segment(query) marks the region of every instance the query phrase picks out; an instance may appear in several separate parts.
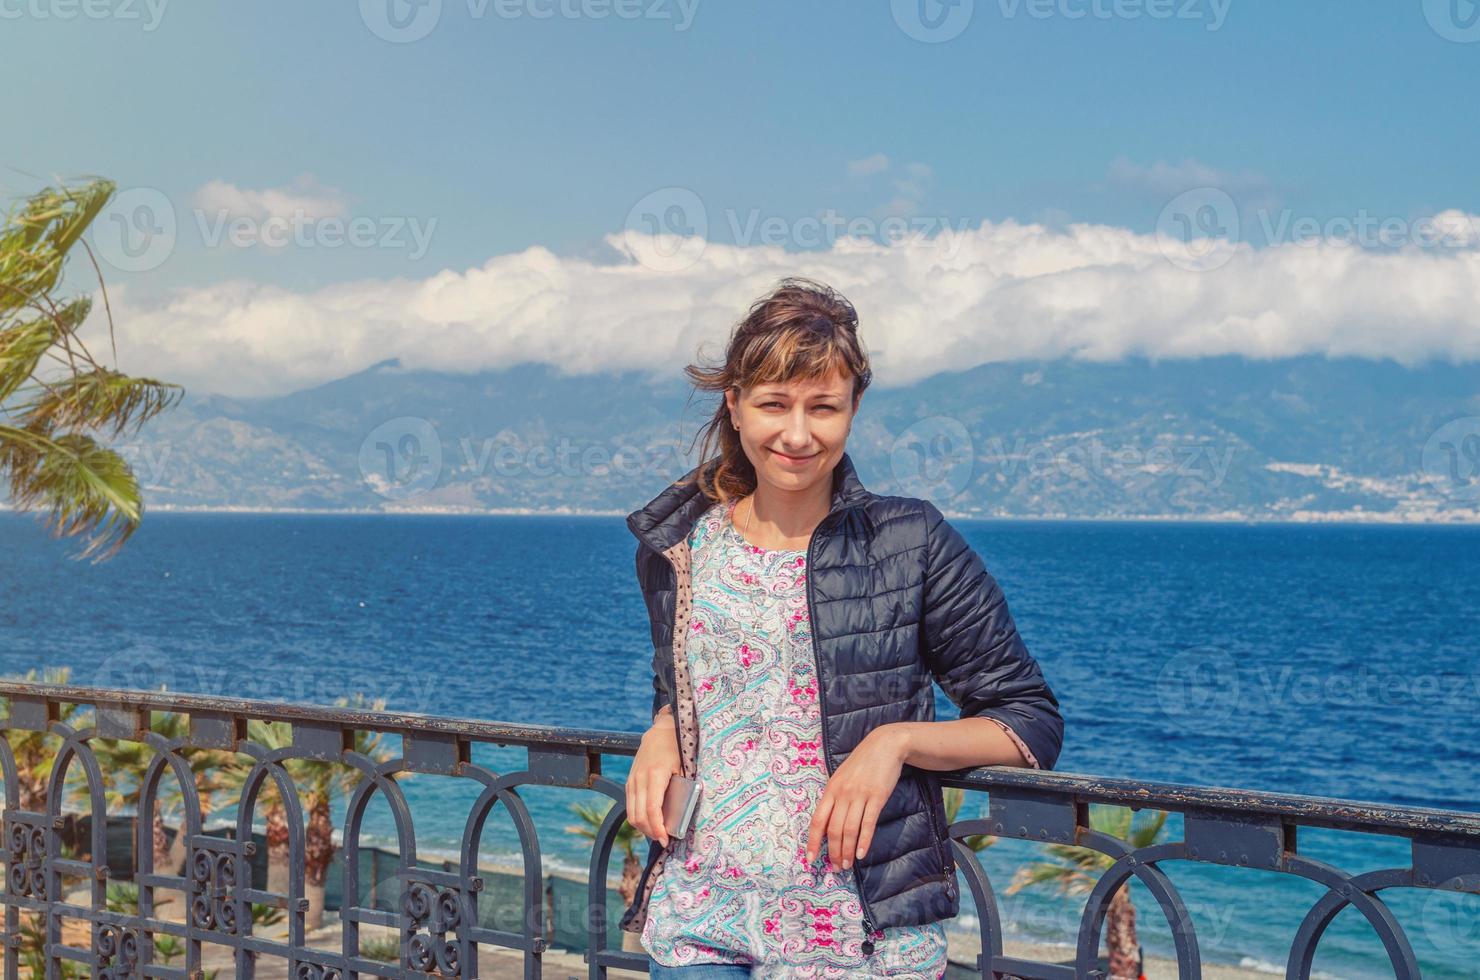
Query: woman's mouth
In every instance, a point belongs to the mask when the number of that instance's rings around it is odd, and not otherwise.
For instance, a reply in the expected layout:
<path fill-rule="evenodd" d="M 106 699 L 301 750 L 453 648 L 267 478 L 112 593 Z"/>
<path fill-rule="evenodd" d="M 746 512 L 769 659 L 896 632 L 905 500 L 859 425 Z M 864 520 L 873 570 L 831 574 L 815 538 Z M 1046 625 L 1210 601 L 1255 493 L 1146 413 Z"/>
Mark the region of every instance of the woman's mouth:
<path fill-rule="evenodd" d="M 803 456 L 792 456 L 773 450 L 770 451 L 782 462 L 791 465 L 801 465 L 806 463 L 819 454 L 815 453 Z"/>

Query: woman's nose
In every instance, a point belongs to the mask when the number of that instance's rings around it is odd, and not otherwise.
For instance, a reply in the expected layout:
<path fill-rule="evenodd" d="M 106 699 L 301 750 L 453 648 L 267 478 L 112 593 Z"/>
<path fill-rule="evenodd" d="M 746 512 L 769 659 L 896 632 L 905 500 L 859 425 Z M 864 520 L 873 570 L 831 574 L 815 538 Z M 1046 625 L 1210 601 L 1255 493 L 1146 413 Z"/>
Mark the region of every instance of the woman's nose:
<path fill-rule="evenodd" d="M 790 449 L 805 449 L 810 443 L 810 422 L 805 414 L 792 413 L 789 417 L 782 435 L 783 445 Z"/>

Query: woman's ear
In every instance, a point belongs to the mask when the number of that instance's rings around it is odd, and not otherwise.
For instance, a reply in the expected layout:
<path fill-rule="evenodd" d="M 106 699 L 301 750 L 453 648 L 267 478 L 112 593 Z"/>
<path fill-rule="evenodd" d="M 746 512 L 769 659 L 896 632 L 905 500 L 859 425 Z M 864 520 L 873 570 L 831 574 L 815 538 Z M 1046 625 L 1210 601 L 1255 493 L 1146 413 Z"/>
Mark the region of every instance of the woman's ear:
<path fill-rule="evenodd" d="M 738 421 L 737 417 L 738 413 L 737 405 L 738 399 L 738 389 L 732 386 L 726 390 L 724 396 L 726 405 L 730 415 L 730 419 L 732 427 L 736 426 Z"/>

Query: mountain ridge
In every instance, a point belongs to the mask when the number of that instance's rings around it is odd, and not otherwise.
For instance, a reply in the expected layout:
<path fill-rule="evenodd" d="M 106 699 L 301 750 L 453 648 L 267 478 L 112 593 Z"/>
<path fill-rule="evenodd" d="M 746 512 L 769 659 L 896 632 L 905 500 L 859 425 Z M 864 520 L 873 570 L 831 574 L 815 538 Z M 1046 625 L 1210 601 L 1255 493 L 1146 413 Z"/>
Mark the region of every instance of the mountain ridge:
<path fill-rule="evenodd" d="M 1480 521 L 1480 366 L 1433 361 L 1420 365 L 1314 355 L 1258 361 L 1231 356 L 1185 360 L 1130 358 L 1107 362 L 1061 359 L 988 363 L 866 393 L 847 445 L 865 485 L 878 492 L 927 497 L 952 516 L 1022 518 Z M 696 461 L 693 436 L 718 396 L 693 397 L 682 378 L 670 382 L 634 371 L 568 376 L 547 365 L 524 364 L 465 375 L 407 368 L 391 357 L 350 375 L 285 395 L 255 399 L 193 394 L 119 450 L 136 470 L 151 509 L 225 509 L 554 513 L 626 513 L 646 502 Z"/>

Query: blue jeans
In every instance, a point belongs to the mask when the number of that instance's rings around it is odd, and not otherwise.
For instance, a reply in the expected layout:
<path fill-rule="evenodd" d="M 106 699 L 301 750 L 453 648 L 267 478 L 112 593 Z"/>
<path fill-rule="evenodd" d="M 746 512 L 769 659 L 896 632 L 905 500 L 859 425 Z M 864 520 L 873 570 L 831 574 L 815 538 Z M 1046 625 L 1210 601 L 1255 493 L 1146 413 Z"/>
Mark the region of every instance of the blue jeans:
<path fill-rule="evenodd" d="M 751 966 L 747 964 L 728 964 L 702 963 L 679 967 L 671 967 L 659 963 L 649 956 L 649 975 L 652 980 L 748 980 L 751 974 Z"/>

